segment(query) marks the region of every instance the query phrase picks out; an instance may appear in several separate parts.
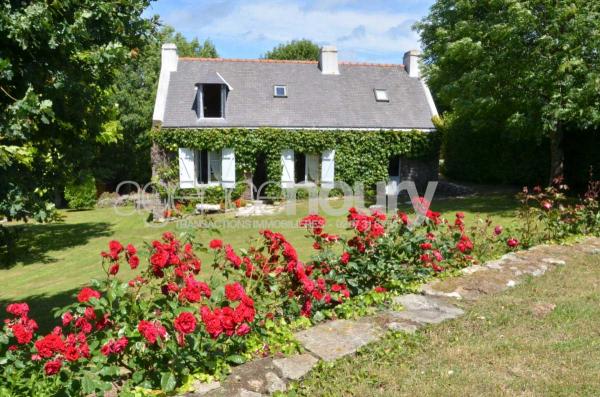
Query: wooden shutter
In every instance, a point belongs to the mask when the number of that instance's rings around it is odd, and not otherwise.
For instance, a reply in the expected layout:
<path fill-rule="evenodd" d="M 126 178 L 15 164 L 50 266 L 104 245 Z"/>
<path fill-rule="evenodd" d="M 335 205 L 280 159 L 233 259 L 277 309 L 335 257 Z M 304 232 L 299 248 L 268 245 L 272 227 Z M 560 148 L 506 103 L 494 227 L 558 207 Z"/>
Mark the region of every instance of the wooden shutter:
<path fill-rule="evenodd" d="M 179 148 L 179 170 L 180 188 L 193 188 L 195 185 L 195 172 L 196 168 L 195 163 L 195 154 L 193 149 L 185 148 Z"/>
<path fill-rule="evenodd" d="M 282 188 L 290 188 L 294 186 L 294 177 L 295 173 L 294 160 L 294 150 L 287 149 L 282 151 L 281 157 L 282 173 L 281 181 L 282 183 Z"/>
<path fill-rule="evenodd" d="M 234 188 L 236 180 L 235 171 L 235 154 L 234 149 L 230 148 L 224 148 L 221 152 L 221 183 L 224 188 Z"/>
<path fill-rule="evenodd" d="M 335 155 L 335 150 L 326 150 L 322 152 L 321 165 L 321 186 L 324 188 L 334 188 L 335 163 L 334 159 Z"/>

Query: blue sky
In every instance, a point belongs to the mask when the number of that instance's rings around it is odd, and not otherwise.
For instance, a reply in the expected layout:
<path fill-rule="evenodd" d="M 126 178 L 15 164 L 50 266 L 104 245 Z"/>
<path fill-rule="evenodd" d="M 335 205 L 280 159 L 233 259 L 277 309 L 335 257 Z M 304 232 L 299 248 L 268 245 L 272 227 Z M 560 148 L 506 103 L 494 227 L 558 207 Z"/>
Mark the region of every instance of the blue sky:
<path fill-rule="evenodd" d="M 220 55 L 227 58 L 256 58 L 280 43 L 300 38 L 308 38 L 320 44 L 333 44 L 338 46 L 340 60 L 394 63 L 402 63 L 402 55 L 406 50 L 420 48 L 418 35 L 411 28 L 412 24 L 427 14 L 434 0 L 402 0 L 396 1 L 374 0 L 218 0 L 214 1 L 194 0 L 158 0 L 152 4 L 146 14 L 158 14 L 162 22 L 170 25 L 189 38 L 198 37 L 201 41 L 208 37 L 214 42 Z"/>

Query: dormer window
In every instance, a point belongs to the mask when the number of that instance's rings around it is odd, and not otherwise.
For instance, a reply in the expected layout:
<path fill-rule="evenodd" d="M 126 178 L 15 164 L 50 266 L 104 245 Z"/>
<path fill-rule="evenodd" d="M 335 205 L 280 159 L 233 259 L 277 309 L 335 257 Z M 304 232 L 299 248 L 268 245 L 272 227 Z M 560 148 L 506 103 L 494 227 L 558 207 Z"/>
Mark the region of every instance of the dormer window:
<path fill-rule="evenodd" d="M 388 94 L 386 89 L 376 89 L 374 90 L 375 94 L 375 98 L 377 102 L 389 102 L 389 99 Z"/>
<path fill-rule="evenodd" d="M 198 118 L 198 119 L 217 118 L 225 118 L 225 105 L 227 94 L 227 86 L 224 84 L 212 84 L 198 84 L 196 87 L 196 97 L 194 105 L 194 109 Z"/>
<path fill-rule="evenodd" d="M 274 97 L 279 97 L 283 98 L 287 97 L 287 86 L 283 85 L 275 85 L 274 88 Z"/>

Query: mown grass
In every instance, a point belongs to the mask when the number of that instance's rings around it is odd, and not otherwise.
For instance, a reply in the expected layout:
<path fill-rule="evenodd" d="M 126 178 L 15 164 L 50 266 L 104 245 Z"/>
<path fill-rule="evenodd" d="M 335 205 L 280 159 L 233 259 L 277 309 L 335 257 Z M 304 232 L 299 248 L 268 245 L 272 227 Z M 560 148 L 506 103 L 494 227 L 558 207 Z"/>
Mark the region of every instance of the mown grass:
<path fill-rule="evenodd" d="M 3 227 L 19 229 L 16 247 L 10 258 L 0 258 L 0 308 L 11 301 L 22 300 L 30 302 L 33 315 L 40 318 L 41 323 L 48 322 L 52 317 L 49 310 L 70 301 L 71 295 L 92 278 L 104 277 L 100 263 L 100 252 L 106 249 L 108 242 L 112 239 L 142 247 L 143 243 L 152 241 L 166 231 L 178 232 L 191 232 L 200 241 L 206 243 L 212 238 L 219 237 L 237 249 L 247 247 L 258 235 L 258 231 L 267 227 L 281 232 L 297 247 L 300 257 L 307 261 L 312 253 L 311 242 L 304 237 L 304 230 L 297 227 L 298 220 L 309 213 L 308 203 L 300 201 L 295 215 L 278 214 L 280 215 L 245 218 L 227 228 L 221 228 L 220 235 L 208 229 L 200 228 L 194 222 L 212 222 L 218 226 L 224 221 L 236 221 L 232 213 L 205 217 L 192 217 L 182 224 L 172 223 L 164 225 L 150 224 L 146 222 L 147 213 L 135 212 L 133 208 L 120 209 L 124 212 L 133 212 L 128 216 L 119 215 L 111 208 L 102 208 L 86 211 L 63 211 L 64 219 L 60 224 L 8 224 Z M 461 199 L 442 199 L 433 201 L 432 208 L 452 217 L 455 211 L 464 211 L 470 223 L 478 216 L 490 216 L 496 224 L 509 225 L 514 221 L 514 213 L 517 203 L 511 195 L 495 194 Z M 344 234 L 344 215 L 326 216 L 328 222 L 327 232 Z M 125 265 L 118 276 L 125 280 L 130 279 L 133 273 Z M 205 270 L 209 272 L 210 255 L 202 254 Z M 341 201 L 331 204 L 338 207 L 345 207 Z M 411 207 L 404 205 L 403 209 L 408 211 Z M 186 224 L 189 220 L 193 225 Z"/>
<path fill-rule="evenodd" d="M 540 278 L 530 279 L 506 293 L 488 297 L 468 308 L 466 315 L 456 320 L 426 328 L 414 335 L 396 335 L 369 346 L 356 356 L 314 369 L 289 397 L 296 396 L 598 396 L 600 388 L 600 329 L 597 322 L 600 317 L 600 256 L 575 256 L 566 267 L 558 268 Z M 553 304 L 557 307 L 547 315 L 536 314 L 532 309 L 536 304 Z"/>

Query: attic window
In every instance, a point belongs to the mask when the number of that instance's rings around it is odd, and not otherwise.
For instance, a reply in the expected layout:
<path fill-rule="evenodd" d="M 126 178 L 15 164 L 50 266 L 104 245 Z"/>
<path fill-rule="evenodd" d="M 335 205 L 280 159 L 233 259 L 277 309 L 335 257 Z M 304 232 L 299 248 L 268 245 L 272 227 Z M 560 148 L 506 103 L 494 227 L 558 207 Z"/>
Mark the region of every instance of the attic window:
<path fill-rule="evenodd" d="M 227 96 L 227 86 L 224 84 L 196 84 L 196 97 L 192 108 L 195 110 L 198 119 L 209 118 L 225 118 L 225 104 Z"/>
<path fill-rule="evenodd" d="M 389 98 L 386 89 L 376 89 L 374 90 L 375 94 L 375 97 L 377 102 L 389 102 Z"/>
<path fill-rule="evenodd" d="M 274 88 L 274 97 L 283 97 L 283 98 L 287 97 L 287 86 L 283 85 L 275 85 Z"/>

